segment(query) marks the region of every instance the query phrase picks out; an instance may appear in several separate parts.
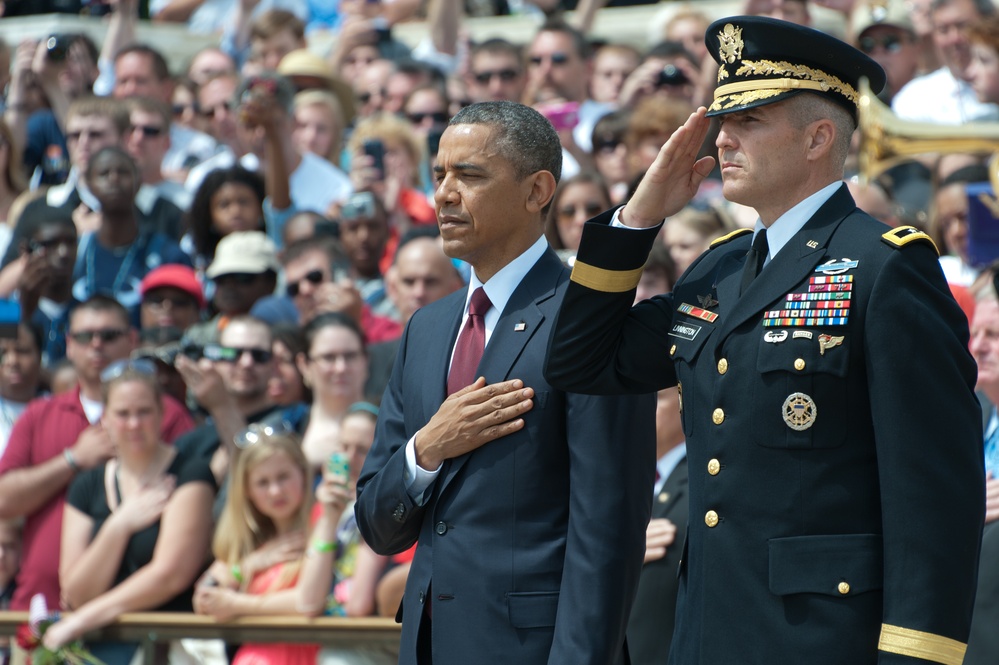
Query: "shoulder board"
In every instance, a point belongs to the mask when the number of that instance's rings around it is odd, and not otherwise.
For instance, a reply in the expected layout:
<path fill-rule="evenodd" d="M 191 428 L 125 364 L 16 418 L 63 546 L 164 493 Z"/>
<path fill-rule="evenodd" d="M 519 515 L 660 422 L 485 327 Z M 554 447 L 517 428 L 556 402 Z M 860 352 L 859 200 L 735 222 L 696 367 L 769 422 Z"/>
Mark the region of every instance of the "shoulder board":
<path fill-rule="evenodd" d="M 939 256 L 939 251 L 932 239 L 925 233 L 912 226 L 900 226 L 887 232 L 882 235 L 882 239 L 885 243 L 897 248 L 901 248 L 910 243 L 920 241 L 928 243 Z"/>
<path fill-rule="evenodd" d="M 730 241 L 747 233 L 752 233 L 753 229 L 744 228 L 740 228 L 714 240 L 709 246 L 709 249 L 712 249 L 723 244 L 730 242 Z"/>

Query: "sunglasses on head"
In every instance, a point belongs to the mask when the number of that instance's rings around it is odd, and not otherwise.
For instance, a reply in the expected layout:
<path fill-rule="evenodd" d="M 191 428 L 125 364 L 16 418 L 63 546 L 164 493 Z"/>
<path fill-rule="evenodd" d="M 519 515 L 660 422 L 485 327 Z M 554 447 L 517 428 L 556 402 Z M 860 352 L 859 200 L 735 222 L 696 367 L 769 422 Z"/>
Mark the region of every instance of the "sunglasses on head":
<path fill-rule="evenodd" d="M 903 43 L 903 38 L 899 35 L 886 35 L 879 39 L 872 37 L 864 37 L 859 40 L 859 47 L 864 53 L 869 55 L 875 51 L 879 46 L 887 52 L 892 53 L 899 51 Z"/>
<path fill-rule="evenodd" d="M 273 424 L 263 423 L 254 423 L 250 425 L 244 430 L 233 437 L 233 443 L 240 449 L 244 449 L 272 436 L 287 435 L 295 432 L 294 424 L 286 420 L 281 421 Z"/>
<path fill-rule="evenodd" d="M 273 355 L 271 350 L 259 348 L 251 348 L 231 347 L 219 345 L 205 345 L 203 352 L 203 357 L 210 360 L 218 362 L 236 363 L 242 358 L 244 354 L 249 354 L 252 360 L 256 364 L 262 364 L 268 362 L 272 359 Z"/>
<path fill-rule="evenodd" d="M 127 371 L 131 371 L 148 376 L 156 376 L 156 365 L 150 360 L 141 358 L 139 359 L 126 359 L 117 361 L 110 364 L 101 372 L 100 377 L 102 383 L 108 383 L 120 377 Z"/>
<path fill-rule="evenodd" d="M 566 64 L 569 60 L 568 54 L 561 52 L 556 52 L 551 54 L 548 58 L 553 66 L 558 66 Z M 533 66 L 540 66 L 545 61 L 545 57 L 541 56 L 532 56 L 529 61 Z"/>
<path fill-rule="evenodd" d="M 72 332 L 68 333 L 69 337 L 75 342 L 79 344 L 86 345 L 92 343 L 93 339 L 97 338 L 103 343 L 110 343 L 115 341 L 128 334 L 128 330 L 124 329 L 98 329 L 100 330 L 80 331 Z"/>
<path fill-rule="evenodd" d="M 307 281 L 314 285 L 320 285 L 325 279 L 325 274 L 320 270 L 315 270 L 308 272 L 300 281 L 289 283 L 286 286 L 286 293 L 289 298 L 294 298 L 298 296 L 302 282 Z"/>
<path fill-rule="evenodd" d="M 484 85 L 489 83 L 494 77 L 498 77 L 502 82 L 510 82 L 516 79 L 520 74 L 517 70 L 508 68 L 499 70 L 478 72 L 473 74 L 473 78 L 480 84 Z M 540 64 L 540 60 L 537 64 Z"/>

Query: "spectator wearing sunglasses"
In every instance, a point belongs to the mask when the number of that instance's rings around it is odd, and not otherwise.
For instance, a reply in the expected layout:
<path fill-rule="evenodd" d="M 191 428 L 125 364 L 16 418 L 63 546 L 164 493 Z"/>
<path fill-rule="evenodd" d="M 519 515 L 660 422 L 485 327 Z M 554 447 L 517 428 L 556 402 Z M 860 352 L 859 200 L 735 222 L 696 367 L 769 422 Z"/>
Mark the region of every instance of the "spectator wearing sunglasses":
<path fill-rule="evenodd" d="M 124 145 L 139 167 L 144 187 L 143 198 L 156 194 L 153 203 L 139 202 L 141 209 L 170 203 L 171 213 L 179 217 L 190 206 L 191 196 L 178 181 L 165 179 L 162 169 L 163 159 L 170 147 L 170 128 L 172 124 L 172 114 L 171 109 L 158 100 L 146 97 L 135 97 L 125 100 L 129 111 L 130 125 L 125 135 Z"/>
<path fill-rule="evenodd" d="M 497 101 L 521 101 L 527 81 L 523 63 L 523 55 L 520 47 L 502 38 L 493 38 L 473 46 L 470 56 L 470 64 L 466 81 L 469 95 L 472 102 Z"/>
<path fill-rule="evenodd" d="M 353 282 L 347 279 L 333 280 L 335 275 L 345 270 L 346 264 L 338 244 L 332 239 L 312 239 L 298 242 L 286 248 L 281 257 L 285 273 L 285 298 L 293 303 L 298 318 L 296 322 L 304 326 L 321 314 L 329 312 L 339 312 L 358 323 L 363 331 L 366 343 L 372 344 L 397 338 L 402 332 L 401 324 L 389 318 L 373 314 L 370 306 L 365 303 Z M 276 324 L 285 320 L 281 318 L 270 321 Z M 256 309 L 262 309 L 266 301 L 262 301 Z"/>
<path fill-rule="evenodd" d="M 403 113 L 410 122 L 415 132 L 425 140 L 429 133 L 435 129 L 441 132 L 450 118 L 449 109 L 450 103 L 445 92 L 437 85 L 424 85 L 415 89 L 408 95 L 404 104 Z"/>
<path fill-rule="evenodd" d="M 172 328 L 182 332 L 199 322 L 206 303 L 202 288 L 193 269 L 187 266 L 170 264 L 155 269 L 145 276 L 140 285 L 140 292 L 142 299 L 140 307 L 140 324 L 143 331 L 158 329 Z"/>
<path fill-rule="evenodd" d="M 231 462 L 239 452 L 233 438 L 252 424 L 267 421 L 280 413 L 280 407 L 274 404 L 268 392 L 269 379 L 274 372 L 273 337 L 269 325 L 251 316 L 236 316 L 221 332 L 217 342 L 203 347 L 203 358 L 196 362 L 185 356 L 178 357 L 176 363 L 191 392 L 211 417 L 205 423 L 177 441 L 178 449 L 202 456 L 210 461 L 212 470 L 220 486 L 224 488 Z M 215 509 L 221 510 L 221 499 Z"/>
<path fill-rule="evenodd" d="M 249 313 L 256 302 L 273 293 L 277 282 L 277 273 L 280 268 L 274 243 L 261 231 L 247 231 L 228 234 L 218 244 L 214 259 L 205 274 L 214 284 L 212 303 L 217 313 L 212 319 L 194 326 L 188 331 L 185 337 L 189 342 L 201 346 L 218 341 L 220 334 L 233 318 Z"/>
<path fill-rule="evenodd" d="M 0 517 L 24 517 L 24 559 L 11 608 L 27 610 L 31 597 L 38 592 L 44 595 L 49 607 L 60 607 L 59 553 L 65 492 L 71 480 L 80 472 L 99 466 L 114 454 L 114 447 L 100 421 L 103 411 L 101 374 L 111 363 L 128 359 L 138 337 L 130 326 L 129 313 L 120 303 L 103 296 L 96 296 L 77 306 L 70 315 L 67 336 L 67 356 L 77 374 L 78 386 L 69 392 L 33 400 L 15 425 L 0 464 Z M 164 396 L 160 437 L 169 443 L 194 426 L 191 416 L 176 400 Z"/>
<path fill-rule="evenodd" d="M 887 85 L 877 97 L 889 105 L 896 93 L 917 75 L 921 48 L 917 39 L 911 17 L 903 0 L 888 0 L 884 1 L 858 3 L 853 13 L 852 24 L 855 36 L 854 45 L 881 65 L 887 76 Z"/>

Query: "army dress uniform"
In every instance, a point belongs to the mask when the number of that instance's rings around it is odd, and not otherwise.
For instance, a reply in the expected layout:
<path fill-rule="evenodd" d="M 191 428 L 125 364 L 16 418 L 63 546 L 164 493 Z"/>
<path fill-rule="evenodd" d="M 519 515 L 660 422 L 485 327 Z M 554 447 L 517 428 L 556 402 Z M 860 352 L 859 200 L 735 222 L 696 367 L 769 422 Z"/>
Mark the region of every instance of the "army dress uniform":
<path fill-rule="evenodd" d="M 831 665 L 961 663 L 970 624 L 984 505 L 980 410 L 973 391 L 977 371 L 968 351 L 968 325 L 943 278 L 932 241 L 912 227 L 892 230 L 859 210 L 843 184 L 780 250 L 740 295 L 741 282 L 753 235 L 747 229 L 718 240 L 679 279 L 673 292 L 632 306 L 634 290 L 658 229 L 614 229 L 610 211 L 586 224 L 570 285 L 551 339 L 546 375 L 553 385 L 582 393 L 645 393 L 678 383 L 688 452 L 690 520 L 681 564 L 677 619 L 670 662 L 677 664 Z M 765 19 L 729 20 L 708 30 L 744 29 L 743 39 Z"/>

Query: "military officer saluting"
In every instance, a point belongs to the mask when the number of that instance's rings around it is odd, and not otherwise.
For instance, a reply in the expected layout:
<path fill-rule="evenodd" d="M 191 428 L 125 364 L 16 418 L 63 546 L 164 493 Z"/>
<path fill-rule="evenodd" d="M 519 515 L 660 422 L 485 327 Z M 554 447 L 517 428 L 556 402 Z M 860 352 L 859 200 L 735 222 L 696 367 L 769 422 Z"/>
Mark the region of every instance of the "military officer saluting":
<path fill-rule="evenodd" d="M 550 342 L 546 377 L 563 390 L 597 393 L 646 393 L 679 383 L 690 473 L 690 522 L 682 562 L 677 622 L 670 660 L 671 664 L 856 665 L 868 663 L 961 663 L 971 617 L 984 504 L 981 420 L 965 318 L 949 293 L 930 238 L 912 228 L 889 229 L 857 208 L 841 179 L 857 112 L 859 79 L 866 77 L 876 93 L 886 81 L 880 66 L 845 43 L 814 30 L 767 18 L 731 17 L 710 25 L 705 39 L 720 68 L 713 104 L 697 112 L 670 139 L 626 206 L 587 223 L 566 297 Z M 725 198 L 757 210 L 757 226 L 720 239 L 693 264 L 670 293 L 630 307 L 642 268 L 663 219 L 681 209 L 713 166 L 713 158 L 696 159 L 710 116 L 721 120 L 717 143 Z"/>

